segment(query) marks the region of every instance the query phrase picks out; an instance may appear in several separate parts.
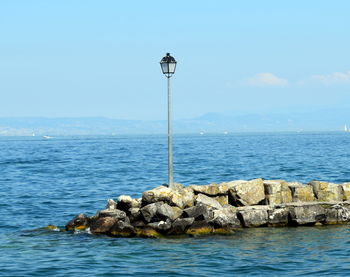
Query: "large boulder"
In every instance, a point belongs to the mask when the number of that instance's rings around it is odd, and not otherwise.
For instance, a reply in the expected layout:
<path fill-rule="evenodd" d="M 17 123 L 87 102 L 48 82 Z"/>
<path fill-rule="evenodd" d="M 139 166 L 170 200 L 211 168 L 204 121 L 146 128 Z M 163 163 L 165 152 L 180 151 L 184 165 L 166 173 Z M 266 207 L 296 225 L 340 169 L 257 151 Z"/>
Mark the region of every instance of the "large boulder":
<path fill-rule="evenodd" d="M 240 207 L 237 209 L 238 213 L 237 212 L 238 217 L 242 223 L 243 227 L 254 227 L 267 226 L 268 222 L 268 214 L 269 206 L 249 206 L 247 207 Z"/>
<path fill-rule="evenodd" d="M 226 206 L 221 209 L 215 210 L 213 210 L 213 214 L 214 212 L 213 218 L 210 222 L 214 227 L 215 228 L 229 228 L 229 229 L 242 227 L 240 221 L 237 216 L 237 208 L 230 206 Z"/>
<path fill-rule="evenodd" d="M 152 228 L 156 230 L 157 232 L 164 233 L 168 231 L 169 231 L 172 226 L 172 225 L 169 219 L 165 221 L 163 221 L 148 223 L 147 226 Z"/>
<path fill-rule="evenodd" d="M 179 207 L 179 208 L 183 209 L 187 207 L 192 207 L 194 204 L 194 193 L 192 189 L 188 187 L 189 188 L 180 189 L 176 190 L 171 193 L 170 200 L 170 205 Z"/>
<path fill-rule="evenodd" d="M 309 183 L 313 188 L 314 193 L 319 202 L 338 201 L 343 201 L 344 196 L 343 191 L 343 187 L 339 184 L 317 181 L 313 181 Z"/>
<path fill-rule="evenodd" d="M 161 202 L 159 201 L 169 202 L 173 192 L 173 190 L 165 186 L 161 186 L 154 188 L 154 189 L 143 192 L 142 197 L 142 201 L 143 205 L 149 204 L 150 203 Z"/>
<path fill-rule="evenodd" d="M 107 200 L 106 209 L 110 210 L 115 209 L 117 209 L 117 204 L 113 199 L 109 199 Z"/>
<path fill-rule="evenodd" d="M 179 218 L 175 220 L 172 224 L 171 231 L 170 229 L 169 234 L 176 235 L 184 234 L 186 229 L 191 225 L 193 224 L 194 220 L 194 218 L 193 217 L 189 217 L 187 218 Z"/>
<path fill-rule="evenodd" d="M 290 223 L 296 225 L 313 225 L 318 222 L 319 223 L 325 222 L 326 220 L 326 214 L 325 210 L 320 203 L 315 202 L 313 203 L 304 202 L 300 202 L 298 203 L 294 203 L 289 205 L 290 211 Z"/>
<path fill-rule="evenodd" d="M 153 189 L 145 192 L 142 195 L 142 202 L 144 206 L 148 204 L 162 201 L 167 203 L 173 206 L 177 206 L 182 209 L 184 208 L 193 206 L 194 202 L 194 194 L 192 188 L 183 188 L 178 186 L 177 189 L 173 190 L 167 187 L 163 186 L 158 187 Z"/>
<path fill-rule="evenodd" d="M 266 204 L 271 205 L 277 205 L 279 204 L 292 202 L 292 194 L 287 182 L 283 180 L 266 180 L 262 183 L 264 183 L 264 187 L 266 196 Z"/>
<path fill-rule="evenodd" d="M 289 222 L 289 209 L 285 207 L 283 207 L 275 206 L 267 211 L 268 213 L 268 226 L 276 227 L 287 226 Z"/>
<path fill-rule="evenodd" d="M 228 194 L 229 187 L 227 183 L 220 183 L 222 184 L 218 184 L 200 185 L 191 185 L 190 188 L 197 194 L 201 193 L 207 195 L 212 196 L 223 195 Z"/>
<path fill-rule="evenodd" d="M 196 200 L 196 205 L 198 204 L 202 204 L 214 209 L 221 209 L 222 207 L 222 205 L 216 200 L 215 199 L 200 193 L 200 194 L 197 195 Z"/>
<path fill-rule="evenodd" d="M 98 218 L 101 217 L 114 217 L 120 220 L 122 220 L 126 218 L 126 213 L 123 211 L 116 209 L 106 209 L 98 211 L 94 217 Z"/>
<path fill-rule="evenodd" d="M 343 200 L 345 201 L 349 201 L 350 199 L 350 182 L 346 182 L 348 183 L 344 183 L 341 185 L 343 189 Z"/>
<path fill-rule="evenodd" d="M 96 218 L 91 222 L 90 229 L 91 233 L 98 234 L 105 234 L 109 232 L 114 224 L 119 221 L 118 220 L 116 217 L 108 216 L 103 216 L 105 217 L 100 217 Z"/>
<path fill-rule="evenodd" d="M 292 193 L 293 202 L 311 202 L 315 201 L 315 195 L 314 197 L 313 187 L 309 185 L 304 185 L 300 183 L 291 183 L 290 182 L 289 187 Z"/>
<path fill-rule="evenodd" d="M 191 207 L 188 208 L 183 211 L 183 217 L 186 218 L 193 218 L 197 221 L 206 220 L 206 221 L 210 221 L 213 217 L 213 211 L 207 206 L 203 204 L 200 203 L 195 206 Z"/>
<path fill-rule="evenodd" d="M 181 216 L 183 211 L 180 208 L 171 206 L 166 203 L 162 204 L 157 206 L 156 214 L 158 217 L 159 218 L 163 220 L 167 220 L 168 219 L 172 221 L 176 220 L 177 218 Z"/>
<path fill-rule="evenodd" d="M 128 222 L 119 220 L 111 227 L 109 231 L 111 235 L 119 237 L 131 237 L 135 235 L 135 230 L 133 226 Z"/>
<path fill-rule="evenodd" d="M 87 229 L 90 225 L 90 218 L 85 215 L 85 214 L 82 213 L 76 216 L 66 224 L 65 228 L 67 231 L 74 230 L 83 230 Z"/>
<path fill-rule="evenodd" d="M 262 179 L 256 179 L 249 181 L 243 181 L 241 180 L 228 183 L 227 184 L 230 188 L 229 192 L 230 196 L 229 200 L 231 205 L 238 206 L 245 206 L 256 205 L 265 199 L 264 186 Z"/>

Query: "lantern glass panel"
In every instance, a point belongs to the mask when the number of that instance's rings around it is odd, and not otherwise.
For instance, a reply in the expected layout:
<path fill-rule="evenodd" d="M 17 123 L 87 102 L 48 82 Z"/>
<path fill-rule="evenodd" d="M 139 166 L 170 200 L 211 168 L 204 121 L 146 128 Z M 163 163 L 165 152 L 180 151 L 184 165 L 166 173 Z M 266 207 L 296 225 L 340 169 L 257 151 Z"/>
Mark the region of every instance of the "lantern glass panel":
<path fill-rule="evenodd" d="M 169 73 L 169 71 L 168 64 L 166 63 L 161 63 L 161 69 L 162 67 L 163 74 L 165 74 Z"/>
<path fill-rule="evenodd" d="M 169 63 L 169 73 L 173 74 L 175 72 L 176 64 L 177 63 Z"/>

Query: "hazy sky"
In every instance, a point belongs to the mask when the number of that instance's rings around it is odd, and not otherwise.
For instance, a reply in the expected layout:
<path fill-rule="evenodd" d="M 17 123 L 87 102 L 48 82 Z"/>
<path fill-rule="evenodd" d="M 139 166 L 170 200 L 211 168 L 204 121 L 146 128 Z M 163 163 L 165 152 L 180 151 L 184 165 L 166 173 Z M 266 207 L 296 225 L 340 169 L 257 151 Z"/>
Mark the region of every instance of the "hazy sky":
<path fill-rule="evenodd" d="M 56 117 L 101 116 L 124 119 L 166 119 L 166 79 L 161 73 L 159 62 L 166 52 L 170 52 L 178 61 L 177 71 L 173 79 L 174 118 L 190 118 L 210 112 L 223 112 L 286 111 L 348 107 L 350 103 L 350 1 L 295 0 L 291 1 L 203 1 L 110 1 L 66 0 L 55 1 L 1 0 L 0 7 L 0 117 L 15 116 L 39 116 Z"/>

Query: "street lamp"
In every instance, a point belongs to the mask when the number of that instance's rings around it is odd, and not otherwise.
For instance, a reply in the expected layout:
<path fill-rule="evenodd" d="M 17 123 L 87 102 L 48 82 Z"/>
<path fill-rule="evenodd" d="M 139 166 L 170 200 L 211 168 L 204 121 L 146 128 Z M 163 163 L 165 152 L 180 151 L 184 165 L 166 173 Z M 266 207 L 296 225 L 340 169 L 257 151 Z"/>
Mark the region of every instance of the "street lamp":
<path fill-rule="evenodd" d="M 175 72 L 176 65 L 177 63 L 175 59 L 169 54 L 171 53 L 166 53 L 166 57 L 165 55 L 160 62 L 161 67 L 163 74 L 167 77 L 168 83 L 167 81 L 168 87 L 168 185 L 170 189 L 174 189 L 173 174 L 172 150 L 172 135 L 171 114 L 171 97 L 170 82 L 170 78 Z"/>

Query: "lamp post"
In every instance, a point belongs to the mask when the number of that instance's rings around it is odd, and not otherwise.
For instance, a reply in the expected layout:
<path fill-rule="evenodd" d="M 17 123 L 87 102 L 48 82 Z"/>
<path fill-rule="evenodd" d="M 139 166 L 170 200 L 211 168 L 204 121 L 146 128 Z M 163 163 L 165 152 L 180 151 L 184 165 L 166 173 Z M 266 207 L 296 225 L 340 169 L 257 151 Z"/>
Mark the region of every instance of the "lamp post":
<path fill-rule="evenodd" d="M 165 55 L 160 62 L 161 67 L 163 74 L 167 77 L 168 99 L 168 185 L 170 189 L 174 189 L 173 174 L 172 148 L 172 131 L 171 106 L 171 95 L 170 82 L 170 78 L 175 72 L 176 65 L 177 63 L 175 59 L 169 54 L 171 53 L 166 53 L 166 57 Z"/>

